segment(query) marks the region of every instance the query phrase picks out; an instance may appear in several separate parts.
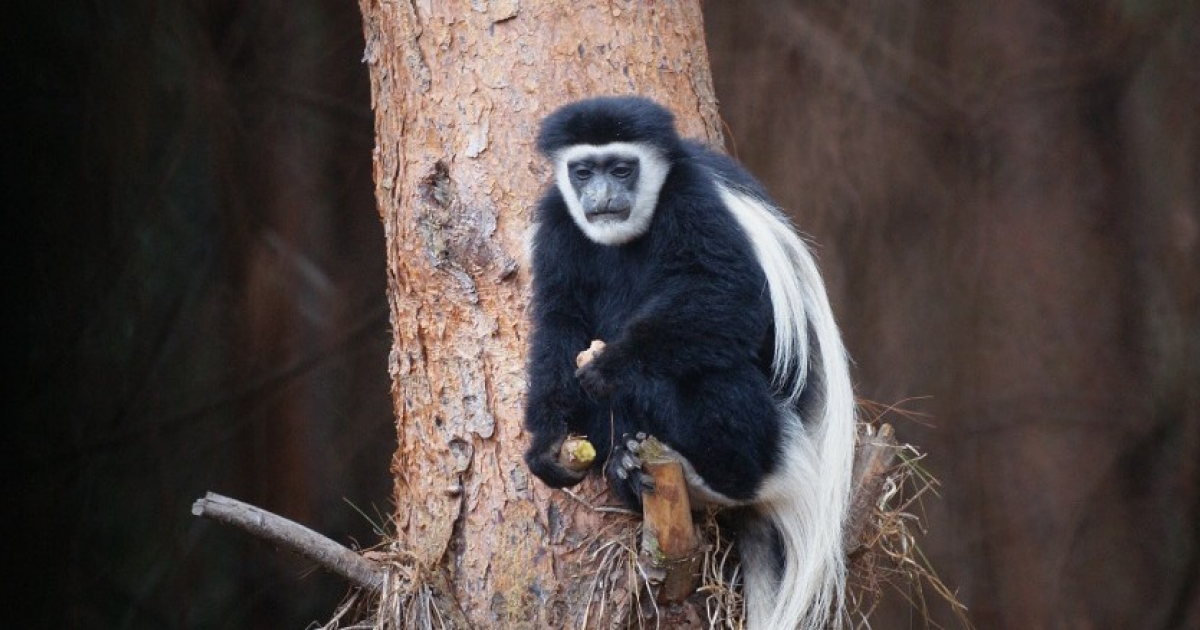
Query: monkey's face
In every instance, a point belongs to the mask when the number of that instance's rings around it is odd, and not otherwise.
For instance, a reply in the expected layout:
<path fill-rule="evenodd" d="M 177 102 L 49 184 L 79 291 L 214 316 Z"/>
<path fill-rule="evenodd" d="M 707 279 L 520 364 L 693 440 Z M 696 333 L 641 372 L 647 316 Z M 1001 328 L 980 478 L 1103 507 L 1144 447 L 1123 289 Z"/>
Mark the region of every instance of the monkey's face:
<path fill-rule="evenodd" d="M 637 156 L 611 156 L 602 156 L 597 160 L 587 158 L 571 161 L 567 165 L 571 185 L 581 204 L 585 219 L 589 223 L 622 222 L 629 220 L 634 203 L 639 172 L 639 164 Z"/>
<path fill-rule="evenodd" d="M 660 154 L 649 145 L 626 143 L 613 143 L 601 146 L 577 145 L 566 148 L 555 156 L 556 182 L 577 226 L 594 242 L 607 245 L 619 245 L 640 237 L 649 227 L 663 182 L 669 167 Z"/>

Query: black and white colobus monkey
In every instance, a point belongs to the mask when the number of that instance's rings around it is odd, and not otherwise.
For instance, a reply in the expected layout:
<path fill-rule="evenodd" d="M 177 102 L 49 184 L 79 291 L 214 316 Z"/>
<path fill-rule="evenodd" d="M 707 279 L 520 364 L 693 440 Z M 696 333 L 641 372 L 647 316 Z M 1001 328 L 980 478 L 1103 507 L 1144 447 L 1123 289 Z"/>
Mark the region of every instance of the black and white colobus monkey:
<path fill-rule="evenodd" d="M 537 206 L 532 244 L 533 300 L 526 427 L 533 437 L 525 459 L 533 473 L 553 488 L 577 484 L 584 475 L 561 465 L 558 450 L 568 434 L 585 434 L 595 447 L 614 492 L 633 505 L 639 501 L 638 434 L 651 434 L 684 457 L 692 496 L 699 501 L 746 507 L 750 515 L 738 538 L 745 572 L 748 620 L 753 629 L 812 629 L 841 624 L 846 568 L 841 534 L 849 499 L 855 432 L 854 403 L 847 358 L 818 270 L 809 251 L 757 181 L 734 161 L 678 136 L 671 113 L 654 102 L 638 97 L 602 97 L 568 104 L 544 119 L 537 146 L 552 161 L 555 180 Z M 598 357 L 577 371 L 575 357 L 595 338 L 608 344 Z"/>

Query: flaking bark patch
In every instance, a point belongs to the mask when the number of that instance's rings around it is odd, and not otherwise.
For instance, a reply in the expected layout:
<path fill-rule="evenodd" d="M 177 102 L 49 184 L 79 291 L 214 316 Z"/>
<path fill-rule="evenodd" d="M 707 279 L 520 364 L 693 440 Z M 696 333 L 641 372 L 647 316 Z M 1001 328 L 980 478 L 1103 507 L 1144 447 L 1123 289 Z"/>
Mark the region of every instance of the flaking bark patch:
<path fill-rule="evenodd" d="M 450 168 L 444 160 L 438 160 L 420 182 L 416 216 L 418 228 L 425 250 L 435 267 L 452 275 L 456 280 L 471 304 L 478 304 L 478 280 L 486 277 L 498 282 L 511 278 L 518 263 L 496 244 L 494 237 L 497 225 L 497 214 L 493 205 L 485 201 L 468 203 L 459 192 L 458 184 L 451 176 Z"/>

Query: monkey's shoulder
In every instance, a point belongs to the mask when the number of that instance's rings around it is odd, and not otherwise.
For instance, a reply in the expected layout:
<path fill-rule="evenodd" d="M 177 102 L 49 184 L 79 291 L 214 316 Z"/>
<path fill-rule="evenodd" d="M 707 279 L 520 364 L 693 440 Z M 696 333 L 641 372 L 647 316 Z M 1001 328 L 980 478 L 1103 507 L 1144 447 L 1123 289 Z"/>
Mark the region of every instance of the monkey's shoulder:
<path fill-rule="evenodd" d="M 682 141 L 682 151 L 686 162 L 694 173 L 696 177 L 707 181 L 714 185 L 720 185 L 737 190 L 769 204 L 773 204 L 764 186 L 738 161 L 724 153 L 715 151 L 699 141 L 692 139 Z"/>

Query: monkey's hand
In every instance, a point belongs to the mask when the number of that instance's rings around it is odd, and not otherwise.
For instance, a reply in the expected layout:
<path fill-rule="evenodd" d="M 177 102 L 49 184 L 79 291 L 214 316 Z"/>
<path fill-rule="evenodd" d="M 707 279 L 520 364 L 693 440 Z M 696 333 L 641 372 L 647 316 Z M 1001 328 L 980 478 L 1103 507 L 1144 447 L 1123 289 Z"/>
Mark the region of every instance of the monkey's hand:
<path fill-rule="evenodd" d="M 561 488 L 575 485 L 582 481 L 587 473 L 587 466 L 581 469 L 560 457 L 564 442 L 569 438 L 565 431 L 556 438 L 543 439 L 535 435 L 529 449 L 525 454 L 525 460 L 531 471 L 548 486 L 552 488 Z"/>
<path fill-rule="evenodd" d="M 591 342 L 588 348 L 577 354 L 576 361 L 577 368 L 581 368 L 589 363 L 599 356 L 607 346 L 604 341 L 597 339 Z"/>
<path fill-rule="evenodd" d="M 609 397 L 615 389 L 615 382 L 596 362 L 592 362 L 577 370 L 576 376 L 586 393 L 597 400 L 603 400 Z"/>
<path fill-rule="evenodd" d="M 654 485 L 653 478 L 642 470 L 641 447 L 647 437 L 645 433 L 639 433 L 634 436 L 624 435 L 623 445 L 614 448 L 612 455 L 608 460 L 605 471 L 610 487 L 615 495 L 631 508 L 640 509 L 643 491 L 653 491 Z"/>
<path fill-rule="evenodd" d="M 603 399 L 608 397 L 615 388 L 614 380 L 605 367 L 608 362 L 600 361 L 606 346 L 602 340 L 593 340 L 589 348 L 579 353 L 576 361 L 578 368 L 575 374 L 584 390 L 595 399 Z"/>

